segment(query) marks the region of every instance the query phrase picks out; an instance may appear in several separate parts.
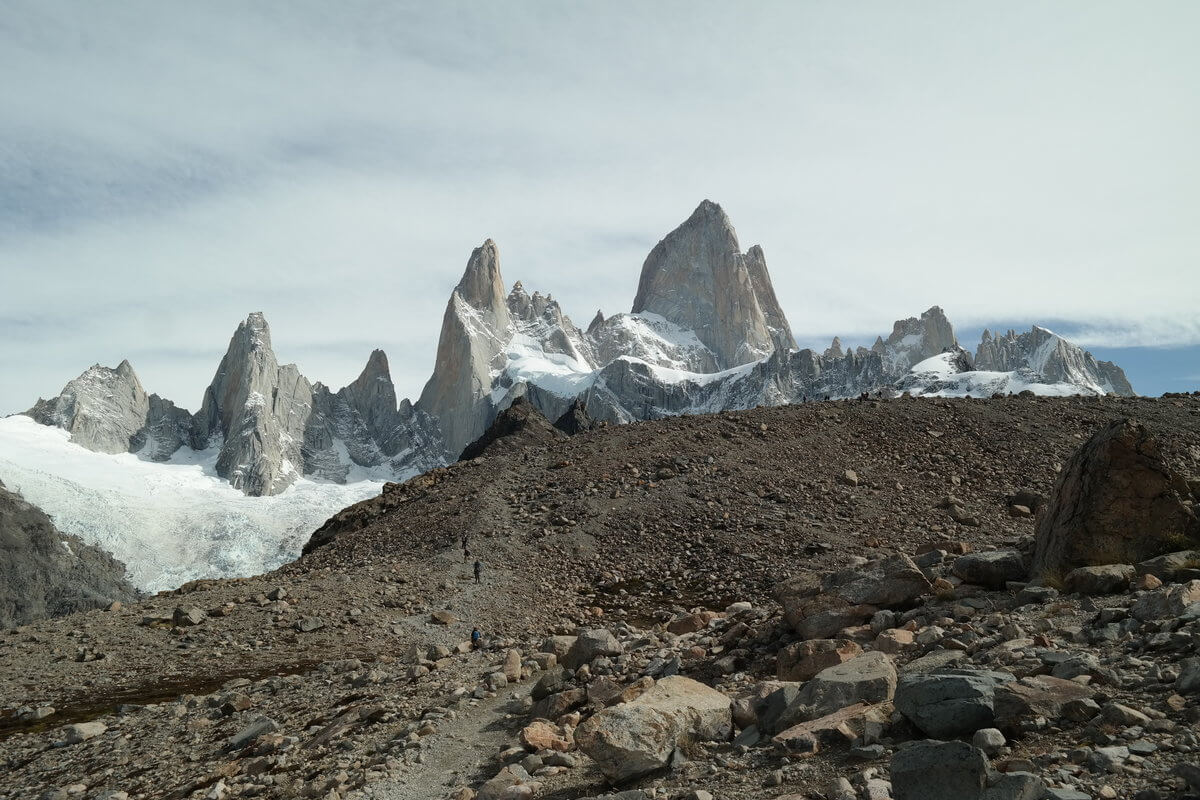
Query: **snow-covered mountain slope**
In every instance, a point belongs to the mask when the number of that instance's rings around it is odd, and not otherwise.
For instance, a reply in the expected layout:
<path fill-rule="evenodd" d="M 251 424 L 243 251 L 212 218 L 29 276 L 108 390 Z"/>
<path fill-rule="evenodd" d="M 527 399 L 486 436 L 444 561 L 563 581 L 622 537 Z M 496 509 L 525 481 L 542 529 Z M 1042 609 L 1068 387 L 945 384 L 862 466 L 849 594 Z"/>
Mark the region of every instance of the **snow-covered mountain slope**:
<path fill-rule="evenodd" d="M 168 462 L 152 462 L 130 453 L 108 454 L 90 451 L 69 441 L 68 431 L 43 425 L 21 415 L 0 419 L 0 473 L 6 485 L 45 511 L 59 529 L 107 551 L 126 564 L 132 584 L 146 591 L 169 589 L 195 578 L 240 576 L 262 573 L 296 558 L 309 535 L 336 511 L 380 492 L 383 476 L 359 468 L 345 485 L 301 479 L 281 493 L 270 497 L 249 497 L 215 474 L 219 446 L 197 452 L 183 447 Z"/>

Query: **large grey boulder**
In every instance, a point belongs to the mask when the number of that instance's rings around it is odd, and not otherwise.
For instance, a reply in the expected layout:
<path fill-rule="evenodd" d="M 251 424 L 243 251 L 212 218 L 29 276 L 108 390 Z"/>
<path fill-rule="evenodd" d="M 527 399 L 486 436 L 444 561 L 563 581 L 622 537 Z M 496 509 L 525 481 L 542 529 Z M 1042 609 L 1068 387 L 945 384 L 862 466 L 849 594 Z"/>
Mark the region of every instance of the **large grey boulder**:
<path fill-rule="evenodd" d="M 719 205 L 705 199 L 689 218 L 659 242 L 644 262 L 632 313 L 654 313 L 686 330 L 692 331 L 715 355 L 720 369 L 762 359 L 776 348 L 790 349 L 795 343 L 785 317 L 772 292 L 764 291 L 770 284 L 761 249 L 743 255 L 731 223 Z"/>
<path fill-rule="evenodd" d="M 859 624 L 870 618 L 880 608 L 908 606 L 932 588 L 930 582 L 908 555 L 901 555 L 878 560 L 858 568 L 836 572 L 819 579 L 809 575 L 802 575 L 784 580 L 776 587 L 775 594 L 783 608 L 786 620 L 802 637 L 814 639 L 834 638 L 842 628 Z"/>
<path fill-rule="evenodd" d="M 1039 518 L 1033 564 L 1034 576 L 1063 575 L 1078 566 L 1137 563 L 1200 542 L 1200 521 L 1189 501 L 1190 489 L 1184 476 L 1175 471 L 1162 454 L 1160 443 L 1138 422 L 1129 419 L 1113 421 L 1098 431 L 1071 456 L 1058 480 L 1048 506 Z"/>
<path fill-rule="evenodd" d="M 615 656 L 623 652 L 623 647 L 611 631 L 603 628 L 583 630 L 577 637 L 562 660 L 563 665 L 568 669 L 575 670 L 600 656 Z"/>
<path fill-rule="evenodd" d="M 23 625 L 45 617 L 58 616 L 107 606 L 116 601 L 136 600 L 137 593 L 125 579 L 125 566 L 106 552 L 58 531 L 48 516 L 17 493 L 8 490 L 0 482 L 0 629 Z"/>
<path fill-rule="evenodd" d="M 988 772 L 987 758 L 979 749 L 963 742 L 947 742 L 932 740 L 926 740 L 904 744 L 892 757 L 890 773 L 894 800 L 980 800 L 984 794 Z"/>
<path fill-rule="evenodd" d="M 575 741 L 579 749 L 594 760 L 601 771 L 611 782 L 623 782 L 667 766 L 677 749 L 699 741 L 725 741 L 732 731 L 731 701 L 725 695 L 692 679 L 674 676 L 661 680 L 633 701 L 607 708 L 593 715 L 576 729 Z"/>
<path fill-rule="evenodd" d="M 950 738 L 968 735 L 993 725 L 995 690 L 997 686 L 1015 679 L 1010 674 L 980 671 L 954 670 L 937 673 L 903 675 L 899 680 L 895 696 L 895 708 L 926 735 L 935 738 Z"/>
<path fill-rule="evenodd" d="M 1100 595 L 1121 592 L 1127 590 L 1136 573 L 1135 566 L 1127 564 L 1112 564 L 1108 565 L 1076 568 L 1066 575 L 1063 584 L 1064 591 L 1088 595 Z"/>
<path fill-rule="evenodd" d="M 891 659 L 879 651 L 873 651 L 822 671 L 805 683 L 788 708 L 776 723 L 776 728 L 783 729 L 801 722 L 822 717 L 857 703 L 872 705 L 893 700 L 897 684 L 897 674 Z"/>

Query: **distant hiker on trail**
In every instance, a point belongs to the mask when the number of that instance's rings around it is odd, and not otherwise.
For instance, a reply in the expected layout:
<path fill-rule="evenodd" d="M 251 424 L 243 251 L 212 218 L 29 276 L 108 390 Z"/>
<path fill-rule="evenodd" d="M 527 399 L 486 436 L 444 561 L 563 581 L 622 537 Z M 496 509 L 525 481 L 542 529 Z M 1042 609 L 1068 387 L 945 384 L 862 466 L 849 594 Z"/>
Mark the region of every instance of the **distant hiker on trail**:
<path fill-rule="evenodd" d="M 470 638 L 472 649 L 479 649 L 480 645 L 481 645 L 482 635 L 478 628 L 473 628 Z"/>
<path fill-rule="evenodd" d="M 463 553 L 463 558 L 464 564 L 470 560 L 470 551 L 464 548 Z"/>
<path fill-rule="evenodd" d="M 474 564 L 474 577 L 476 583 L 480 583 L 483 566 L 480 561 L 476 560 Z"/>

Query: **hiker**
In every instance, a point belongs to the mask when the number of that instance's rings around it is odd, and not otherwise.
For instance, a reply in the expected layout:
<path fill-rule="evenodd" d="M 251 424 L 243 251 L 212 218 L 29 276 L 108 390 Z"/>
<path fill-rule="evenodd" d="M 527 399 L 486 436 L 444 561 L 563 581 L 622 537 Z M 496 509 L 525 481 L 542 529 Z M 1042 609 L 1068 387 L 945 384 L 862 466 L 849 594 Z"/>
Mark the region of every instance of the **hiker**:
<path fill-rule="evenodd" d="M 469 561 L 471 555 L 469 549 L 463 549 L 463 559 L 464 563 Z"/>
<path fill-rule="evenodd" d="M 479 649 L 481 645 L 482 635 L 478 628 L 473 628 L 470 639 L 472 649 Z"/>
<path fill-rule="evenodd" d="M 477 560 L 474 564 L 474 577 L 476 583 L 480 583 L 483 566 L 481 562 Z"/>

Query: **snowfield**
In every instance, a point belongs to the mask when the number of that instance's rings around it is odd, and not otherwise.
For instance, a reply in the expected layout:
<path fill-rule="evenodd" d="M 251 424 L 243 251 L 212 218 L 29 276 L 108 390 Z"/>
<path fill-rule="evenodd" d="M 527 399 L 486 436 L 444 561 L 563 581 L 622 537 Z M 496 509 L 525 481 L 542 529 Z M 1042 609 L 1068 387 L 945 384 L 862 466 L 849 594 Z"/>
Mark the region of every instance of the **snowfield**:
<path fill-rule="evenodd" d="M 384 481 L 358 472 L 362 480 L 342 485 L 302 478 L 278 496 L 247 497 L 216 475 L 214 467 L 220 445 L 198 452 L 182 447 L 167 463 L 155 463 L 128 453 L 112 455 L 93 452 L 69 442 L 69 433 L 18 415 L 0 419 L 0 481 L 48 513 L 59 529 L 107 550 L 126 564 L 132 584 L 147 592 L 174 588 L 192 579 L 247 576 L 269 571 L 297 557 L 310 534 L 336 511 L 379 493 Z"/>

